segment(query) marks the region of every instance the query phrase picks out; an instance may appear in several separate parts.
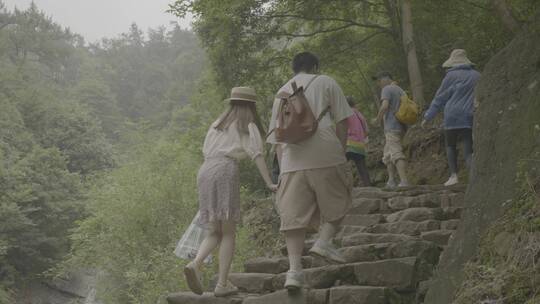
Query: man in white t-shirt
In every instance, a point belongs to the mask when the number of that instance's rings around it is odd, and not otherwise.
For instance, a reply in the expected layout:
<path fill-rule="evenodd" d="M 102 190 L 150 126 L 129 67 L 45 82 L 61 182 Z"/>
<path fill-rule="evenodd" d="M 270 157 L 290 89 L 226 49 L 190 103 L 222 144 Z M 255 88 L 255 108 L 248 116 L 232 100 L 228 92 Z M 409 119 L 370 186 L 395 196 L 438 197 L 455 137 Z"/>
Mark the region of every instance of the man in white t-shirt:
<path fill-rule="evenodd" d="M 335 262 L 344 263 L 344 259 L 331 242 L 338 229 L 339 225 L 351 205 L 352 175 L 345 156 L 345 148 L 347 136 L 347 118 L 353 114 L 341 89 L 334 79 L 324 75 L 317 75 L 319 64 L 317 57 L 306 51 L 295 56 L 292 65 L 295 76 L 284 85 L 278 92 L 292 93 L 291 83 L 294 81 L 305 89 L 304 93 L 313 113 L 316 118 L 330 105 L 330 110 L 320 121 L 318 129 L 313 136 L 296 144 L 278 143 L 272 133 L 266 141 L 277 145 L 277 153 L 281 172 L 278 184 L 277 199 L 277 208 L 281 218 L 281 230 L 285 235 L 290 265 L 290 269 L 287 274 L 285 287 L 290 290 L 301 288 L 304 280 L 303 276 L 301 258 L 305 240 L 305 235 L 308 228 L 320 228 L 319 238 L 309 252 Z M 275 99 L 269 130 L 275 129 L 280 99 Z"/>

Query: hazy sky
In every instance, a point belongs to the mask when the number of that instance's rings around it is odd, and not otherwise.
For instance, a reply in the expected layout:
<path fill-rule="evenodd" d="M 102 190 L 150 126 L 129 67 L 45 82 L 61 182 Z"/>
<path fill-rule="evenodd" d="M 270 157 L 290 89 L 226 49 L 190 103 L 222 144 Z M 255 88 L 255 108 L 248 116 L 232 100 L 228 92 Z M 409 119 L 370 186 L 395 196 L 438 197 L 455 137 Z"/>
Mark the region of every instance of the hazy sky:
<path fill-rule="evenodd" d="M 143 31 L 150 27 L 156 27 L 162 25 L 169 25 L 169 21 L 179 21 L 182 27 L 189 27 L 190 20 L 179 20 L 177 17 L 165 12 L 168 8 L 168 4 L 175 0 L 34 0 L 38 7 L 48 15 L 53 17 L 55 21 L 63 26 L 69 27 L 72 31 L 80 34 L 84 36 L 86 40 L 92 42 L 104 37 L 113 37 L 128 30 L 131 23 L 136 22 Z M 21 9 L 26 9 L 33 0 L 2 0 L 11 11 L 15 6 Z"/>

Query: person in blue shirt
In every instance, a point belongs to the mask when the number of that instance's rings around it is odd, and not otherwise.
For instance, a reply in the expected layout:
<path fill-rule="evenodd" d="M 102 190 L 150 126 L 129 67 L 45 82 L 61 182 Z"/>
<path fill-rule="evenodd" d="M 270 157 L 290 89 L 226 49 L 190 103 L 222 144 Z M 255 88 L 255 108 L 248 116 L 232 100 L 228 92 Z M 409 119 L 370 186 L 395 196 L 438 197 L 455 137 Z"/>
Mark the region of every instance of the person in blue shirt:
<path fill-rule="evenodd" d="M 448 69 L 446 75 L 422 121 L 422 127 L 425 127 L 426 123 L 432 120 L 439 112 L 443 112 L 444 117 L 444 121 L 443 125 L 445 134 L 446 147 L 450 176 L 444 186 L 450 186 L 459 183 L 457 174 L 458 170 L 457 157 L 458 159 L 457 143 L 460 139 L 463 143 L 464 157 L 469 170 L 472 162 L 473 144 L 472 132 L 475 94 L 475 88 L 480 77 L 480 73 L 474 69 L 474 65 L 467 57 L 466 51 L 462 49 L 456 49 L 452 51 L 449 59 L 443 63 L 443 67 Z"/>
<path fill-rule="evenodd" d="M 402 187 L 406 187 L 410 186 L 407 174 L 407 159 L 403 147 L 403 139 L 407 130 L 407 126 L 403 124 L 397 119 L 395 115 L 399 109 L 401 102 L 401 98 L 406 92 L 398 86 L 389 72 L 382 71 L 371 78 L 376 81 L 381 90 L 380 107 L 376 118 L 372 119 L 372 124 L 376 126 L 382 122 L 384 127 L 385 144 L 384 145 L 382 162 L 386 165 L 388 173 L 388 180 L 386 184 L 387 188 Z M 400 180 L 399 184 L 396 183 L 396 175 L 398 175 Z"/>

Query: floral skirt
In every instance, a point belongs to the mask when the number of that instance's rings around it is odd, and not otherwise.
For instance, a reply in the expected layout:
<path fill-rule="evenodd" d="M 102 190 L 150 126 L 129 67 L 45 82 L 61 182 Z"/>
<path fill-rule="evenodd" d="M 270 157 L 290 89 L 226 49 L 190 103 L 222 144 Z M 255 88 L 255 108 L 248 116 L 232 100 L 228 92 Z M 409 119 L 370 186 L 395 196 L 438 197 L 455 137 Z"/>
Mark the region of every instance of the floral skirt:
<path fill-rule="evenodd" d="M 239 170 L 237 160 L 226 157 L 221 157 L 217 158 L 207 158 L 199 170 L 197 180 L 199 203 L 199 214 L 198 225 L 205 226 L 212 222 L 223 220 L 233 220 L 238 222 L 241 218 L 240 201 L 240 191 Z"/>

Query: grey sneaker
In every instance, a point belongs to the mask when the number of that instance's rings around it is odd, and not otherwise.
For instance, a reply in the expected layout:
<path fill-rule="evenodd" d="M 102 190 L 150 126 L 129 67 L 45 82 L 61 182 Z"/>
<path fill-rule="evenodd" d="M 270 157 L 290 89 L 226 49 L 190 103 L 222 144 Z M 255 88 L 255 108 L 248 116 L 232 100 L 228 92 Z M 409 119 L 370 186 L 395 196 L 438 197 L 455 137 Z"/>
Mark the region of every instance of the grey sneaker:
<path fill-rule="evenodd" d="M 286 279 L 284 287 L 288 290 L 291 291 L 295 291 L 303 287 L 304 283 L 304 276 L 302 271 L 293 271 L 289 270 L 286 275 Z"/>
<path fill-rule="evenodd" d="M 214 291 L 214 295 L 217 297 L 224 297 L 237 294 L 239 291 L 237 287 L 233 285 L 230 281 L 228 281 L 226 286 L 222 286 L 219 284 L 217 284 L 215 289 Z"/>
<path fill-rule="evenodd" d="M 333 244 L 328 242 L 324 242 L 318 239 L 313 246 L 309 251 L 310 254 L 316 255 L 321 257 L 332 262 L 339 263 L 346 263 L 346 261 L 342 254 L 337 250 Z"/>
<path fill-rule="evenodd" d="M 203 294 L 202 277 L 201 270 L 196 266 L 194 262 L 190 262 L 190 263 L 186 265 L 184 269 L 184 273 L 186 280 L 187 283 L 190 290 L 196 294 L 201 295 Z"/>

